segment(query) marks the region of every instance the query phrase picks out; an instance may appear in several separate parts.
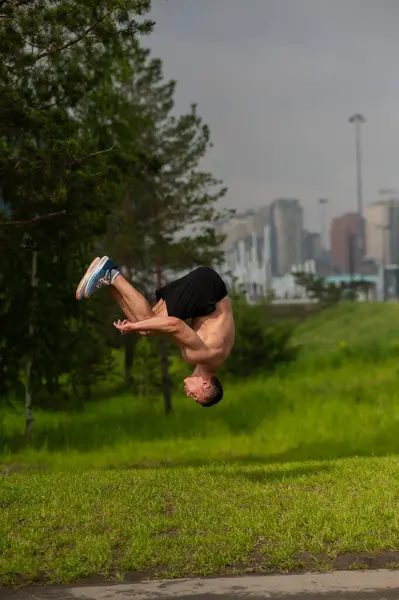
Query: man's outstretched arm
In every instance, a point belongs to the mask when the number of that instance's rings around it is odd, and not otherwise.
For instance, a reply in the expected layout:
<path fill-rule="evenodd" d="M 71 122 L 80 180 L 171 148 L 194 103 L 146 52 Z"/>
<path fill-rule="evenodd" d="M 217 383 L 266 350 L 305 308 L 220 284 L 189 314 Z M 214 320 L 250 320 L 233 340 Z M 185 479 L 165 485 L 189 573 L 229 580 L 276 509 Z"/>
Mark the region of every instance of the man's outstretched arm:
<path fill-rule="evenodd" d="M 166 317 L 162 316 L 151 318 L 134 323 L 117 322 L 113 325 L 122 332 L 137 332 L 146 331 L 157 332 L 171 335 L 179 347 L 184 350 L 188 360 L 194 364 L 196 364 L 202 361 L 206 361 L 212 358 L 214 351 L 208 348 L 194 331 L 182 321 L 175 317 Z"/>
<path fill-rule="evenodd" d="M 114 322 L 114 326 L 123 333 L 139 332 L 146 331 L 152 331 L 162 333 L 173 333 L 178 327 L 178 322 L 184 323 L 175 317 L 155 316 L 144 320 L 134 322 L 122 321 Z"/>

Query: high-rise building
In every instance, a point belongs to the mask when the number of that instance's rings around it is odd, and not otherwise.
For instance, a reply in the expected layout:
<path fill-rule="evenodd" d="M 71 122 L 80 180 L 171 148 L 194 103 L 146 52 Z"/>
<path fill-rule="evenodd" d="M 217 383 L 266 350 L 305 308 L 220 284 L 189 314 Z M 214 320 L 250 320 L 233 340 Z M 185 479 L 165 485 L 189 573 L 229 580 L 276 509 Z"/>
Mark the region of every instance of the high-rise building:
<path fill-rule="evenodd" d="M 366 254 L 367 258 L 375 260 L 379 264 L 399 264 L 399 199 L 396 197 L 388 197 L 376 201 L 370 204 L 365 207 L 365 214 L 366 224 L 365 228 L 366 246 Z"/>
<path fill-rule="evenodd" d="M 249 210 L 244 213 L 239 213 L 221 223 L 217 223 L 215 227 L 217 232 L 226 236 L 224 241 L 222 247 L 225 252 L 230 252 L 233 246 L 240 241 L 251 238 L 254 233 L 258 237 L 263 235 L 264 226 L 268 223 L 269 217 L 269 207 L 265 206 L 255 210 Z"/>
<path fill-rule="evenodd" d="M 303 232 L 303 209 L 298 199 L 289 199 L 281 198 L 276 200 L 271 204 L 270 211 L 271 263 L 272 274 L 275 276 L 283 276 L 291 272 L 292 268 L 302 262 Z"/>
<path fill-rule="evenodd" d="M 258 209 L 250 210 L 244 213 L 237 214 L 232 218 L 216 225 L 216 230 L 226 236 L 223 246 L 225 257 L 224 268 L 227 274 L 232 274 L 246 290 L 249 297 L 261 296 L 266 293 L 270 282 L 270 245 L 268 233 L 269 207 L 265 206 Z"/>
<path fill-rule="evenodd" d="M 305 230 L 303 231 L 302 254 L 302 260 L 305 261 L 310 260 L 319 261 L 322 256 L 323 249 L 322 248 L 322 243 L 321 234 L 316 232 L 312 232 Z"/>
<path fill-rule="evenodd" d="M 338 273 L 347 274 L 353 272 L 359 263 L 359 248 L 357 239 L 358 231 L 358 213 L 347 213 L 333 219 L 331 223 L 330 235 L 331 253 L 331 265 L 333 270 Z"/>

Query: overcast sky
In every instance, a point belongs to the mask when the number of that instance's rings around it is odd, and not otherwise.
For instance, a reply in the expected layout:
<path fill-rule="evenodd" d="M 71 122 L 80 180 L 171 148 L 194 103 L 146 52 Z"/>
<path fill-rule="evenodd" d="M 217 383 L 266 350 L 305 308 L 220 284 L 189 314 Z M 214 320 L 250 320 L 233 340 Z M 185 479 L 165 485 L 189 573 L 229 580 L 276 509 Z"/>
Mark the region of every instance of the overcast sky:
<path fill-rule="evenodd" d="M 306 224 L 315 229 L 321 229 L 317 198 L 328 197 L 330 217 L 356 208 L 354 132 L 347 119 L 355 112 L 362 112 L 368 121 L 363 127 L 363 174 L 365 203 L 376 200 L 380 188 L 399 188 L 399 0 L 153 0 L 153 17 L 157 24 L 154 32 L 145 42 L 164 63 L 165 77 L 177 79 L 177 109 L 184 112 L 191 102 L 198 102 L 200 113 L 210 127 L 215 148 L 207 155 L 206 166 L 230 188 L 223 205 L 239 209 L 264 205 L 277 197 L 298 197 L 304 205 Z"/>

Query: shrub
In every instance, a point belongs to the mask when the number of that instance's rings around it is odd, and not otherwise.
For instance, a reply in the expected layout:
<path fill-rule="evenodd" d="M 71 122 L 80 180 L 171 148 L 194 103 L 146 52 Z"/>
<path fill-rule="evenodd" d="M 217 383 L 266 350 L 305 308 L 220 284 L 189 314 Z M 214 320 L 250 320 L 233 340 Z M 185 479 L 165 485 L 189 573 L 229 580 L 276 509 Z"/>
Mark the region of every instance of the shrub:
<path fill-rule="evenodd" d="M 234 297 L 233 303 L 236 328 L 236 337 L 234 346 L 231 354 L 223 369 L 223 374 L 239 377 L 247 377 L 257 372 L 265 372 L 274 370 L 278 365 L 291 363 L 296 357 L 298 351 L 291 343 L 295 325 L 292 321 L 277 321 L 271 317 L 270 306 L 264 302 L 250 306 L 243 297 Z"/>

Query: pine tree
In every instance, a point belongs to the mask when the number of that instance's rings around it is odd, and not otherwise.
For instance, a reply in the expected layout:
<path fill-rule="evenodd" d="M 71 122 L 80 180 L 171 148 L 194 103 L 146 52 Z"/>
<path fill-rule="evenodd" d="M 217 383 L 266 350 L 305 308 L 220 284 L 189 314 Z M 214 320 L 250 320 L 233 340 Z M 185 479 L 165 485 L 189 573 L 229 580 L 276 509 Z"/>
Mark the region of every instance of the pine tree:
<path fill-rule="evenodd" d="M 174 97 L 176 85 L 174 81 L 164 81 L 161 60 L 152 58 L 150 52 L 133 43 L 125 51 L 126 67 L 121 74 L 120 88 L 123 89 L 126 106 L 124 123 L 128 130 L 129 118 L 138 118 L 143 127 L 138 129 L 133 140 L 120 136 L 120 128 L 118 139 L 129 157 L 133 147 L 152 159 L 140 173 L 133 170 L 125 192 L 124 201 L 114 210 L 110 221 L 106 243 L 115 260 L 126 267 L 127 273 L 143 291 L 160 287 L 165 281 L 165 272 L 184 270 L 202 264 L 210 264 L 221 259 L 220 243 L 223 238 L 215 233 L 214 222 L 222 216 L 217 204 L 227 191 L 212 174 L 200 170 L 199 164 L 211 145 L 209 128 L 202 122 L 195 105 L 191 105 L 189 113 L 178 117 L 174 115 Z M 171 395 L 166 342 L 162 341 L 160 345 L 166 413 L 171 410 Z M 125 342 L 125 379 L 129 380 L 137 340 Z"/>
<path fill-rule="evenodd" d="M 0 278 L 7 291 L 0 294 L 0 394 L 5 394 L 22 382 L 21 367 L 23 358 L 27 374 L 25 379 L 28 429 L 31 419 L 29 406 L 31 393 L 39 394 L 43 386 L 53 395 L 58 389 L 60 375 L 69 374 L 73 387 L 82 382 L 87 386 L 96 375 L 108 352 L 105 344 L 98 343 L 106 336 L 96 304 L 89 305 L 75 302 L 73 290 L 95 242 L 106 229 L 107 216 L 121 197 L 125 185 L 126 165 L 114 144 L 107 144 L 107 136 L 93 135 L 88 114 L 81 109 L 92 90 L 98 86 L 104 93 L 111 77 L 103 68 L 105 63 L 109 64 L 111 48 L 114 68 L 123 63 L 123 47 L 127 40 L 150 31 L 153 24 L 144 18 L 150 7 L 149 0 L 123 0 L 5 1 L 0 2 L 0 193 L 3 204 L 0 227 Z M 141 157 L 135 156 L 135 165 L 139 171 Z"/>

